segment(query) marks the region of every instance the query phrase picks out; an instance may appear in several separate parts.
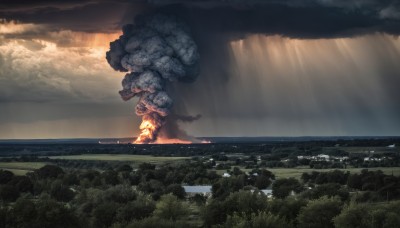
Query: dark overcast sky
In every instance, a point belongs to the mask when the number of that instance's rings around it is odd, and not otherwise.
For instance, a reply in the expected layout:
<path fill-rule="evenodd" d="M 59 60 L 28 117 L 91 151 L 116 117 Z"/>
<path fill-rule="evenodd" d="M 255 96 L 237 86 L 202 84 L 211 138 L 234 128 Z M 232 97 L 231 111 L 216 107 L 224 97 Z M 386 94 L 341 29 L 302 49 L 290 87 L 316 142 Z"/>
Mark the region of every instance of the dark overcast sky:
<path fill-rule="evenodd" d="M 400 39 L 400 1 L 394 0 L 178 0 L 137 0 L 125 1 L 97 0 L 91 1 L 1 0 L 0 8 L 0 138 L 122 137 L 136 135 L 139 118 L 134 115 L 135 102 L 123 103 L 118 95 L 122 73 L 113 71 L 106 62 L 105 57 L 109 42 L 119 37 L 122 25 L 132 22 L 138 14 L 156 12 L 176 14 L 187 22 L 200 49 L 202 70 L 198 81 L 192 84 L 175 84 L 170 89 L 176 100 L 174 109 L 180 114 L 202 114 L 202 118 L 194 123 L 183 125 L 190 133 L 200 136 L 241 136 L 356 135 L 400 135 L 400 96 L 398 86 L 400 82 Z"/>

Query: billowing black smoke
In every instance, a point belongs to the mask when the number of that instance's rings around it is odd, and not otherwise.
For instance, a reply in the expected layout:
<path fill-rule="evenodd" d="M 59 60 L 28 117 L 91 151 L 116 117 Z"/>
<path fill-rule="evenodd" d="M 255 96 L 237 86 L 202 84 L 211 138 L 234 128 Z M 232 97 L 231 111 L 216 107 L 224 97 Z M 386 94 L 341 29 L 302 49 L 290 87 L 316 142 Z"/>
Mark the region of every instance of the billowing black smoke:
<path fill-rule="evenodd" d="M 192 81 L 198 76 L 198 64 L 199 56 L 196 44 L 191 37 L 188 29 L 183 22 L 174 17 L 159 14 L 136 17 L 135 24 L 123 26 L 123 34 L 120 38 L 110 43 L 110 49 L 106 55 L 108 63 L 116 70 L 124 72 L 128 72 L 122 82 L 123 89 L 120 92 L 122 99 L 126 101 L 136 96 L 140 97 L 136 107 L 136 114 L 142 117 L 141 134 L 137 141 L 139 143 L 150 143 L 156 140 L 160 128 L 164 125 L 165 117 L 169 116 L 173 101 L 166 91 L 166 83 L 177 81 Z"/>

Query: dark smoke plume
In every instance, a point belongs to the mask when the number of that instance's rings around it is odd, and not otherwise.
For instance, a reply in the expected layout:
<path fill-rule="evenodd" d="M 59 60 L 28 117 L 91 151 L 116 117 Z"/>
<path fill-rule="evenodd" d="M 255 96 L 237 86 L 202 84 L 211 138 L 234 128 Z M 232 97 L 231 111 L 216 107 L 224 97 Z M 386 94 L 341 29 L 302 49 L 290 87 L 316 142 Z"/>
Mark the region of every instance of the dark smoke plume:
<path fill-rule="evenodd" d="M 202 117 L 200 114 L 195 115 L 197 116 L 184 115 L 180 115 L 176 114 L 172 116 L 177 120 L 181 121 L 182 122 L 192 122 L 198 120 Z"/>
<path fill-rule="evenodd" d="M 194 137 L 187 134 L 184 130 L 179 127 L 178 122 L 180 122 L 189 123 L 197 120 L 201 118 L 201 115 L 199 114 L 195 116 L 185 115 L 180 115 L 173 113 L 172 113 L 165 119 L 165 123 L 163 127 L 160 131 L 159 133 L 160 137 L 168 139 L 179 139 L 183 141 L 187 141 L 195 143 L 199 143 L 203 141 L 197 139 Z"/>
<path fill-rule="evenodd" d="M 110 43 L 110 49 L 106 54 L 107 61 L 113 69 L 124 72 L 128 72 L 122 82 L 123 89 L 120 92 L 122 99 L 126 101 L 136 96 L 140 97 L 136 107 L 136 114 L 142 116 L 141 135 L 138 142 L 143 143 L 150 143 L 155 141 L 159 132 L 165 121 L 165 117 L 169 115 L 174 101 L 168 95 L 165 88 L 167 82 L 180 81 L 192 81 L 198 76 L 198 64 L 199 56 L 196 45 L 189 33 L 189 29 L 182 22 L 171 16 L 159 15 L 149 15 L 137 17 L 134 24 L 124 26 L 123 33 L 120 38 Z"/>

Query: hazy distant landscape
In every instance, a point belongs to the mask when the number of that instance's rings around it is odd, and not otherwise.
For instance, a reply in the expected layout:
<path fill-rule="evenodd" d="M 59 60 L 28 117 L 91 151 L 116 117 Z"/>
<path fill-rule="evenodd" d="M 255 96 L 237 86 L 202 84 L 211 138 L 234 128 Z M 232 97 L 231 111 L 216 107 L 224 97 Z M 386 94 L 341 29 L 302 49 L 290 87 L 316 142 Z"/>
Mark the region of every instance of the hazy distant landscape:
<path fill-rule="evenodd" d="M 253 137 L 247 136 L 249 137 L 196 137 L 200 140 L 205 140 L 214 143 L 249 143 L 280 142 L 285 141 L 289 142 L 293 142 L 300 141 L 298 142 L 315 141 L 326 141 L 349 140 L 358 140 L 367 139 L 365 140 L 375 139 L 388 140 L 388 142 L 395 140 L 400 139 L 400 136 L 313 136 L 291 137 Z M 0 139 L 0 144 L 51 144 L 55 143 L 60 144 L 64 143 L 71 144 L 85 143 L 94 144 L 98 143 L 101 144 L 131 144 L 137 138 L 86 138 L 72 139 L 65 138 L 61 139 Z"/>

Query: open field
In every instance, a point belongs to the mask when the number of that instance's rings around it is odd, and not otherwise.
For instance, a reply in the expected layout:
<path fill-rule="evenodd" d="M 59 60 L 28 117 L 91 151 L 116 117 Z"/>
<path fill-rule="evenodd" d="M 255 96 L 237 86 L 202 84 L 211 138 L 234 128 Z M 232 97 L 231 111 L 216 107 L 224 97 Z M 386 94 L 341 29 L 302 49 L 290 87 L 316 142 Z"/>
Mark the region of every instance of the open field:
<path fill-rule="evenodd" d="M 293 177 L 299 179 L 304 172 L 309 172 L 309 173 L 314 171 L 319 172 L 328 172 L 336 169 L 315 169 L 307 168 L 303 167 L 305 168 L 268 168 L 268 171 L 269 170 L 275 174 L 276 178 L 288 178 Z M 382 170 L 384 174 L 391 175 L 392 173 L 396 176 L 400 176 L 400 167 L 377 167 L 375 168 L 368 168 L 369 172 L 370 171 Z M 349 168 L 345 169 L 337 169 L 343 171 L 348 171 L 351 173 L 360 173 L 360 171 L 366 168 Z M 222 174 L 227 171 L 225 170 L 217 170 L 217 174 Z M 241 168 L 242 171 L 248 172 L 252 170 L 253 169 L 245 169 Z"/>
<path fill-rule="evenodd" d="M 2 169 L 5 170 L 9 171 L 13 173 L 14 173 L 14 175 L 22 176 L 28 174 L 26 173 L 31 172 L 31 170 L 17 169 Z"/>
<path fill-rule="evenodd" d="M 158 157 L 147 155 L 139 155 L 117 154 L 83 154 L 81 155 L 77 155 L 55 156 L 51 156 L 48 158 L 53 159 L 78 160 L 104 161 L 127 161 L 141 163 L 145 162 L 150 163 L 161 163 L 177 161 L 188 159 L 190 159 L 190 157 Z"/>
<path fill-rule="evenodd" d="M 302 173 L 307 172 L 317 171 L 318 172 L 328 172 L 336 169 L 321 169 L 301 168 L 274 168 L 272 169 L 268 169 L 271 171 L 275 174 L 277 178 L 285 178 L 292 177 L 300 179 Z M 393 171 L 393 175 L 400 176 L 400 167 L 378 167 L 376 168 L 368 168 L 369 172 L 370 171 L 382 170 L 385 174 L 390 175 Z M 349 168 L 345 169 L 340 169 L 338 170 L 344 171 L 348 171 L 351 173 L 360 173 L 360 171 L 366 168 Z"/>
<path fill-rule="evenodd" d="M 33 171 L 42 167 L 45 165 L 46 165 L 46 163 L 40 162 L 0 162 L 0 169 L 2 169 L 10 171 L 17 175 L 23 175 L 30 171 Z"/>

